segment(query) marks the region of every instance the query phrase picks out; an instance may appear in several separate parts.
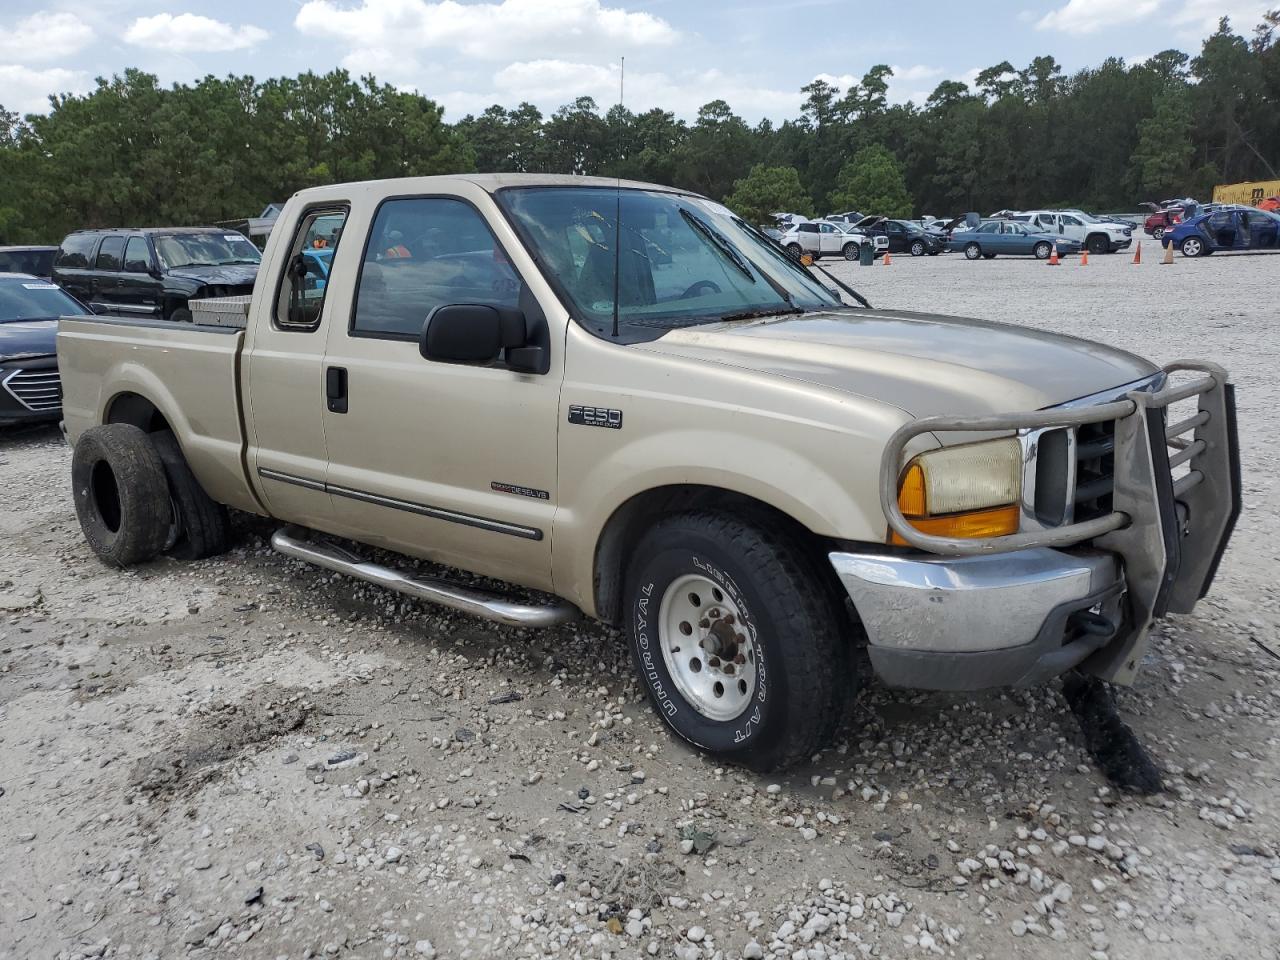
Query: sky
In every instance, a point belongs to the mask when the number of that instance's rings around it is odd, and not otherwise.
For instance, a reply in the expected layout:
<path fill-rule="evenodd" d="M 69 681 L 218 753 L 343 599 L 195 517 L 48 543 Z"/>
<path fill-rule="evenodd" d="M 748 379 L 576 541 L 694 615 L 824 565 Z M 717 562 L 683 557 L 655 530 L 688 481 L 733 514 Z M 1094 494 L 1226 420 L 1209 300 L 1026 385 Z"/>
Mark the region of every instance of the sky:
<path fill-rule="evenodd" d="M 893 66 L 890 100 L 922 102 L 943 79 L 970 80 L 983 68 L 1005 60 L 1020 68 L 1039 55 L 1052 54 L 1068 73 L 1115 55 L 1136 62 L 1171 46 L 1194 54 L 1223 14 L 1246 36 L 1274 0 L 981 0 L 968 3 L 906 0 L 476 0 L 0 0 L 0 106 L 20 112 L 46 112 L 49 94 L 91 91 L 95 79 L 135 67 L 158 75 L 163 84 L 190 82 L 206 75 L 247 74 L 259 78 L 344 68 L 430 97 L 443 105 L 450 122 L 497 102 L 508 107 L 527 100 L 548 112 L 584 93 L 605 107 L 617 102 L 620 59 L 625 57 L 625 105 L 637 112 L 657 105 L 689 120 L 706 101 L 724 99 L 749 122 L 798 116 L 801 86 L 820 76 L 843 89 L 876 63 Z"/>

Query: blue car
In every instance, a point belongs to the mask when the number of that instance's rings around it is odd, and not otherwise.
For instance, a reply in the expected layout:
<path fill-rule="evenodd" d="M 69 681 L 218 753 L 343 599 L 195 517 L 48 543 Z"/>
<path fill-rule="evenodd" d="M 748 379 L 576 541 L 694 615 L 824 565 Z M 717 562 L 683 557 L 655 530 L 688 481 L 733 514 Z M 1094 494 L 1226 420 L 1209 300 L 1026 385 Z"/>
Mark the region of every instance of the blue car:
<path fill-rule="evenodd" d="M 307 267 L 306 287 L 310 290 L 323 290 L 326 286 L 332 264 L 333 248 L 310 249 L 303 252 L 302 257 Z"/>
<path fill-rule="evenodd" d="M 1021 222 L 1006 220 L 989 220 L 974 228 L 954 231 L 947 243 L 947 250 L 962 251 L 968 260 L 991 259 L 998 255 L 1031 256 L 1041 260 L 1048 260 L 1056 243 L 1059 254 L 1078 253 L 1082 245 L 1077 241 L 1039 230 Z"/>
<path fill-rule="evenodd" d="M 1165 232 L 1163 240 L 1179 248 L 1184 256 L 1191 257 L 1206 256 L 1218 251 L 1259 250 L 1280 250 L 1280 214 L 1253 208 L 1222 209 L 1188 219 Z"/>

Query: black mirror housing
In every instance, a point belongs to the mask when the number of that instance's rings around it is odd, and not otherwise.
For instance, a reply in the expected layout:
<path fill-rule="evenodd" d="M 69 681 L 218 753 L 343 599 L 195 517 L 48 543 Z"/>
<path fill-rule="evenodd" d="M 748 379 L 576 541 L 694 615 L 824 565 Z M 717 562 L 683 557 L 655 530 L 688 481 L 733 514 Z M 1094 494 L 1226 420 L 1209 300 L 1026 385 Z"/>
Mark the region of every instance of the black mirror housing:
<path fill-rule="evenodd" d="M 426 359 L 444 362 L 472 364 L 486 364 L 496 362 L 505 350 L 509 352 L 508 361 L 515 369 L 525 369 L 525 363 L 511 363 L 528 351 L 525 317 L 522 311 L 495 307 L 484 304 L 448 304 L 433 308 L 426 318 L 420 340 L 420 353 Z"/>

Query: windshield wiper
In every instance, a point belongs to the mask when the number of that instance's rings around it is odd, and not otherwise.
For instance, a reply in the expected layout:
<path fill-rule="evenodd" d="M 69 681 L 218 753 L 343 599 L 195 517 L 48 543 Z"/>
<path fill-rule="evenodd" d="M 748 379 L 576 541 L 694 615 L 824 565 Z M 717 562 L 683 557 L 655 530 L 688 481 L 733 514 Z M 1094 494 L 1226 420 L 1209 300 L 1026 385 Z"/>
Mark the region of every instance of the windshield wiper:
<path fill-rule="evenodd" d="M 788 305 L 781 307 L 770 307 L 728 314 L 715 318 L 715 322 L 733 321 L 781 315 L 799 314 L 805 312 L 802 308 Z"/>
<path fill-rule="evenodd" d="M 871 308 L 870 302 L 850 286 L 816 263 L 812 263 L 812 268 L 818 270 L 833 282 L 844 292 L 852 297 L 865 308 Z"/>
<path fill-rule="evenodd" d="M 718 252 L 731 263 L 752 283 L 756 283 L 756 279 L 747 263 L 729 241 L 696 215 L 684 207 L 680 207 L 679 211 L 684 220 L 707 239 Z"/>
<path fill-rule="evenodd" d="M 218 265 L 230 265 L 253 264 L 257 264 L 261 261 L 249 259 L 233 259 L 229 260 L 219 261 Z"/>

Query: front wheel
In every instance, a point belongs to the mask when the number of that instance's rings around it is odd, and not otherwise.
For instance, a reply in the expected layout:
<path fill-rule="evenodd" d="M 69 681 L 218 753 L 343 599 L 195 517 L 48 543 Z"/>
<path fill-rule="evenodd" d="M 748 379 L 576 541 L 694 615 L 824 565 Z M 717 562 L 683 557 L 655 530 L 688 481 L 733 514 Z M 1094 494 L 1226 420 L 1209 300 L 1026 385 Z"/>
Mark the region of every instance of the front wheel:
<path fill-rule="evenodd" d="M 847 691 L 854 688 L 847 640 L 841 627 L 846 616 L 822 570 L 783 529 L 718 513 L 695 512 L 671 516 L 658 522 L 640 541 L 630 562 L 625 585 L 627 629 L 634 661 L 657 713 L 678 736 L 710 753 L 764 772 L 803 761 L 824 746 L 842 717 Z"/>
<path fill-rule="evenodd" d="M 1052 252 L 1052 246 L 1048 241 L 1037 242 L 1033 249 L 1033 253 L 1036 259 L 1043 260 L 1048 260 Z"/>
<path fill-rule="evenodd" d="M 803 252 L 799 244 L 791 243 L 786 248 L 788 252 L 795 260 L 799 261 Z"/>
<path fill-rule="evenodd" d="M 1088 237 L 1086 243 L 1086 247 L 1089 253 L 1095 255 L 1105 254 L 1110 252 L 1110 242 L 1107 237 L 1101 234 L 1095 234 Z"/>
<path fill-rule="evenodd" d="M 1196 257 L 1205 255 L 1207 248 L 1201 239 L 1194 236 L 1183 239 L 1180 249 L 1184 257 Z"/>
<path fill-rule="evenodd" d="M 925 244 L 920 239 L 912 242 L 909 249 L 911 256 L 916 257 L 923 256 L 926 252 Z"/>
<path fill-rule="evenodd" d="M 842 252 L 844 257 L 848 261 L 858 260 L 860 252 L 858 244 L 851 242 L 844 245 Z"/>
<path fill-rule="evenodd" d="M 982 250 L 978 243 L 972 242 L 965 246 L 964 251 L 964 255 L 968 260 L 975 261 L 982 257 Z"/>

